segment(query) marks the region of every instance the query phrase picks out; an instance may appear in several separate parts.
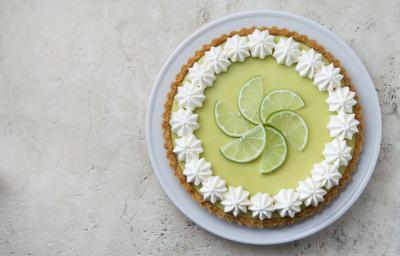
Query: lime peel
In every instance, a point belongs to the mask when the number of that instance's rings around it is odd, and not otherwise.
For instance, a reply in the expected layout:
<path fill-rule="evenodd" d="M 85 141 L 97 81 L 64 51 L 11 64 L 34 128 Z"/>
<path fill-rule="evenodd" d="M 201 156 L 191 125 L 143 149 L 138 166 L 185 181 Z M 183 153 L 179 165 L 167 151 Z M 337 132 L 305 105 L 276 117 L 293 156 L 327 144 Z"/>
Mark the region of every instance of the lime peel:
<path fill-rule="evenodd" d="M 298 113 L 288 110 L 283 110 L 274 113 L 267 119 L 267 123 L 280 131 L 284 135 L 286 140 L 290 144 L 299 151 L 303 151 L 307 144 L 308 138 L 308 128 L 304 120 Z"/>
<path fill-rule="evenodd" d="M 220 129 L 226 134 L 233 137 L 240 137 L 242 136 L 251 129 L 255 127 L 254 125 L 243 118 L 239 112 L 234 112 L 229 106 L 224 103 L 220 101 L 216 101 L 214 108 L 214 117 L 217 124 Z"/>
<path fill-rule="evenodd" d="M 259 111 L 263 95 L 263 84 L 262 80 L 260 76 L 255 76 L 248 80 L 245 84 L 241 89 L 238 96 L 238 101 L 239 109 L 241 113 L 246 119 L 255 124 L 259 124 L 261 123 Z"/>
<path fill-rule="evenodd" d="M 265 147 L 261 156 L 261 160 L 260 171 L 262 173 L 267 173 L 271 172 L 275 170 L 283 164 L 286 158 L 288 149 L 287 148 L 287 144 L 285 139 L 281 132 L 276 129 L 272 127 L 266 126 L 266 137 L 267 143 Z"/>
<path fill-rule="evenodd" d="M 260 113 L 260 118 L 263 123 L 267 123 L 266 122 L 269 116 L 275 112 L 283 110 L 293 110 L 291 111 L 297 110 L 305 106 L 303 99 L 297 94 L 290 90 L 282 89 L 280 90 L 276 90 L 272 91 L 265 96 L 262 100 L 259 113 Z"/>
<path fill-rule="evenodd" d="M 258 125 L 249 131 L 241 137 L 233 140 L 222 146 L 220 150 L 223 156 L 228 159 L 235 162 L 242 163 L 249 162 L 255 159 L 260 156 L 266 144 L 266 133 L 264 128 L 262 125 Z"/>

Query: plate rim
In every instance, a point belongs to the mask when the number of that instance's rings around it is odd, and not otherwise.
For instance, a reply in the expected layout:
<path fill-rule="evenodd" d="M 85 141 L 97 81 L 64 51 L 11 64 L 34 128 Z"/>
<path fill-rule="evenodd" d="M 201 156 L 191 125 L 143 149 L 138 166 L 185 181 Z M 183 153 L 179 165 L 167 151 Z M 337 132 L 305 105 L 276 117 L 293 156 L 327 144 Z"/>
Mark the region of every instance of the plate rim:
<path fill-rule="evenodd" d="M 158 180 L 164 191 L 179 210 L 187 217 L 209 232 L 219 236 L 233 241 L 250 244 L 264 245 L 279 244 L 289 242 L 303 238 L 315 233 L 325 228 L 341 217 L 355 202 L 364 190 L 369 181 L 375 167 L 379 153 L 382 133 L 382 126 L 381 113 L 377 94 L 371 95 L 377 106 L 377 113 L 375 125 L 375 143 L 372 154 L 374 156 L 364 160 L 370 162 L 367 164 L 368 169 L 362 179 L 355 193 L 351 194 L 342 207 L 328 217 L 326 222 L 322 223 L 299 234 L 281 238 L 273 241 L 254 241 L 241 237 L 236 237 L 222 232 L 205 225 L 193 217 L 193 211 L 198 209 L 187 209 L 177 202 L 175 196 L 169 189 L 166 183 L 161 176 L 161 170 L 155 156 L 154 144 L 152 136 L 152 115 L 154 111 L 154 105 L 155 97 L 161 85 L 162 80 L 168 70 L 168 67 L 179 54 L 180 51 L 205 32 L 215 27 L 240 18 L 255 16 L 273 16 L 297 20 L 309 26 L 316 28 L 320 33 L 324 33 L 326 36 L 333 37 L 342 49 L 343 48 L 358 65 L 367 76 L 365 78 L 370 85 L 374 86 L 372 81 L 365 67 L 351 48 L 340 38 L 335 34 L 317 23 L 311 20 L 296 14 L 281 11 L 269 10 L 251 11 L 241 12 L 226 16 L 216 20 L 200 28 L 189 36 L 175 48 L 164 63 L 153 86 L 147 108 L 145 133 L 148 152 L 151 163 Z M 255 228 L 250 231 L 258 232 Z M 362 161 L 362 153 L 359 161 Z M 358 89 L 360 85 L 355 85 Z M 213 218 L 217 217 L 209 214 Z M 161 128 L 161 119 L 159 125 Z M 302 221 L 303 222 L 314 217 Z M 187 191 L 181 190 L 185 193 Z M 163 142 L 160 143 L 161 147 Z"/>

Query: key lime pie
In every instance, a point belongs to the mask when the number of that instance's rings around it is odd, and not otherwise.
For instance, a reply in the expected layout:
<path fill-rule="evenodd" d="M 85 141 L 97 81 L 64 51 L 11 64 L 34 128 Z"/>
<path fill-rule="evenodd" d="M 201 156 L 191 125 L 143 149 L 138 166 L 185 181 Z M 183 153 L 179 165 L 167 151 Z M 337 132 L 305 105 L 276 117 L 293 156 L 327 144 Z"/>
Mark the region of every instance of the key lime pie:
<path fill-rule="evenodd" d="M 253 227 L 272 227 L 290 224 L 309 216 L 325 207 L 340 191 L 349 180 L 361 150 L 363 126 L 361 110 L 355 90 L 348 75 L 338 61 L 320 45 L 303 35 L 283 29 L 261 27 L 240 30 L 222 36 L 205 45 L 184 65 L 172 84 L 165 106 L 163 125 L 165 144 L 170 165 L 183 186 L 193 198 L 212 213 L 228 221 Z"/>

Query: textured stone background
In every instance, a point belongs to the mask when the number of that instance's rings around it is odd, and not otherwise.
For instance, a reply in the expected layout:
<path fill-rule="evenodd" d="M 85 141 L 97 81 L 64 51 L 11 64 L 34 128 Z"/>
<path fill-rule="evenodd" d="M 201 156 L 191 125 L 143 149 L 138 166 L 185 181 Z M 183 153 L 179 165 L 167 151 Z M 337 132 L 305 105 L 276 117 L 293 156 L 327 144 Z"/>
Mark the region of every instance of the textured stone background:
<path fill-rule="evenodd" d="M 1 0 L 0 8 L 0 255 L 252 255 L 322 255 L 400 255 L 400 142 L 400 2 L 396 0 L 384 1 L 341 0 L 329 1 L 156 1 L 152 0 L 140 1 L 51 1 L 39 0 L 23 1 Z M 290 11 L 310 18 L 327 27 L 346 40 L 364 62 L 374 80 L 382 108 L 384 133 L 381 152 L 376 170 L 366 190 L 351 210 L 338 221 L 323 231 L 303 240 L 278 246 L 262 247 L 246 246 L 221 239 L 204 231 L 182 215 L 164 194 L 152 171 L 145 148 L 144 119 L 148 98 L 152 85 L 163 62 L 174 48 L 188 35 L 208 22 L 237 11 L 268 8 Z"/>

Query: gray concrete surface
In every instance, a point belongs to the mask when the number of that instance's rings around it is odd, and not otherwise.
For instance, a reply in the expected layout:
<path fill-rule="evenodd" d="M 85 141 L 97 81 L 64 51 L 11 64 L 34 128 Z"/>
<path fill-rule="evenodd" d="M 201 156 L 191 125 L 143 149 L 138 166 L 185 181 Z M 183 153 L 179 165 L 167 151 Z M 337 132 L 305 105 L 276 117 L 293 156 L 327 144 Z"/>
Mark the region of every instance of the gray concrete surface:
<path fill-rule="evenodd" d="M 99 1 L 1 0 L 0 8 L 0 255 L 280 255 L 400 255 L 400 109 L 400 2 L 396 0 L 380 1 L 345 0 L 327 1 L 184 1 L 127 0 Z M 224 240 L 203 230 L 182 215 L 164 194 L 153 173 L 146 152 L 144 132 L 144 118 L 150 90 L 158 72 L 167 56 L 188 35 L 203 25 L 222 16 L 239 11 L 266 8 L 290 11 L 308 17 L 324 25 L 347 41 L 366 65 L 375 83 L 383 114 L 383 145 L 376 170 L 366 190 L 351 210 L 338 221 L 320 233 L 299 241 L 278 246 L 258 247 L 243 245 Z"/>

